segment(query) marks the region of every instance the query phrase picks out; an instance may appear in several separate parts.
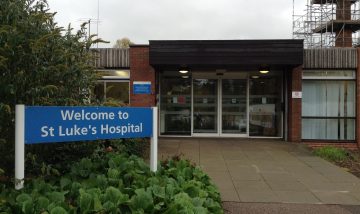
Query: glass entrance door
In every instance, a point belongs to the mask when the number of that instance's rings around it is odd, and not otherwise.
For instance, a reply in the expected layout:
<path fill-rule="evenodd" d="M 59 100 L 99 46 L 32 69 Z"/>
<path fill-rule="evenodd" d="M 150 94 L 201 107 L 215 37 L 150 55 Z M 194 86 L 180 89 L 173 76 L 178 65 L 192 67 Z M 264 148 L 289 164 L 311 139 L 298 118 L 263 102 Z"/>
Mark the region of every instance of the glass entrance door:
<path fill-rule="evenodd" d="M 217 134 L 218 132 L 218 79 L 193 79 L 193 134 L 200 133 L 208 133 Z"/>
<path fill-rule="evenodd" d="M 247 79 L 222 79 L 221 93 L 221 109 L 222 121 L 221 134 L 242 134 L 247 135 Z"/>
<path fill-rule="evenodd" d="M 282 72 L 274 71 L 268 74 L 259 75 L 258 71 L 242 72 L 227 72 L 223 75 L 219 76 L 212 72 L 201 71 L 192 73 L 192 78 L 185 78 L 177 74 L 169 74 L 161 76 L 160 85 L 160 135 L 182 135 L 204 137 L 215 137 L 219 136 L 228 137 L 270 137 L 279 138 L 283 137 L 283 124 L 285 120 L 284 115 L 285 99 Z"/>
<path fill-rule="evenodd" d="M 193 135 L 209 134 L 218 136 L 225 135 L 247 135 L 248 131 L 247 118 L 247 79 L 221 79 L 215 78 L 213 79 L 193 79 Z"/>

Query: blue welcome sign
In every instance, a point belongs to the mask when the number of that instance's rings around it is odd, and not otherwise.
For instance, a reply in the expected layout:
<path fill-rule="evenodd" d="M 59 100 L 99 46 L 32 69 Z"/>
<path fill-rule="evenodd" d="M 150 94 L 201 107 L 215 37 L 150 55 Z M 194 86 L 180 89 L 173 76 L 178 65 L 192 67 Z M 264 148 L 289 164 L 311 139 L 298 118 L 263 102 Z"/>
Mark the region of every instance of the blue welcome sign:
<path fill-rule="evenodd" d="M 72 141 L 78 141 L 104 139 L 129 138 L 152 137 L 153 125 L 153 116 L 151 108 L 129 108 L 107 107 L 57 107 L 35 106 L 25 106 L 25 144 L 29 144 Z"/>
<path fill-rule="evenodd" d="M 15 108 L 15 189 L 19 190 L 23 188 L 25 175 L 25 144 L 49 143 L 54 142 L 79 141 L 103 139 L 131 138 L 150 137 L 150 171 L 157 172 L 157 140 L 157 107 L 147 108 L 142 108 L 94 107 L 69 107 L 27 106 L 19 104 Z"/>

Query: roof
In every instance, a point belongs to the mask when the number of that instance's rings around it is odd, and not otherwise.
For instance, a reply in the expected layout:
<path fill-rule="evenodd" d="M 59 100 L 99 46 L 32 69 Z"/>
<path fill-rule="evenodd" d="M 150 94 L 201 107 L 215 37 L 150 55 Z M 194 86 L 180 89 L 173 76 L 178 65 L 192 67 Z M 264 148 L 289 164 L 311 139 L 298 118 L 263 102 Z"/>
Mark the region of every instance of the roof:
<path fill-rule="evenodd" d="M 266 65 L 272 68 L 294 67 L 303 63 L 303 40 L 298 40 L 287 39 L 283 40 L 150 40 L 150 63 L 154 68 L 166 69 L 184 67 L 188 67 L 194 69 L 205 69 L 209 68 L 216 69 L 250 69 L 257 68 L 261 65 Z"/>

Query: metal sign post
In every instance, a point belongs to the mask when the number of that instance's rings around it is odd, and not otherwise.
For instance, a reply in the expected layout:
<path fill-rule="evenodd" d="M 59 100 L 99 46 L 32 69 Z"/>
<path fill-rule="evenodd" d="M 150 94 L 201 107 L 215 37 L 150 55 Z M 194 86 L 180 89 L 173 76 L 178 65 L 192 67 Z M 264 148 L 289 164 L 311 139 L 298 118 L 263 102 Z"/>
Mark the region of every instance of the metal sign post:
<path fill-rule="evenodd" d="M 25 162 L 24 164 L 25 158 L 25 106 L 23 105 L 16 105 L 15 110 L 15 189 L 18 190 L 23 188 L 24 182 Z"/>
<path fill-rule="evenodd" d="M 153 113 L 153 128 L 151 140 L 150 151 L 150 170 L 154 172 L 158 171 L 157 170 L 158 148 L 158 134 L 157 136 L 158 130 L 158 121 L 157 123 L 158 112 L 157 107 L 153 107 L 152 109 Z"/>

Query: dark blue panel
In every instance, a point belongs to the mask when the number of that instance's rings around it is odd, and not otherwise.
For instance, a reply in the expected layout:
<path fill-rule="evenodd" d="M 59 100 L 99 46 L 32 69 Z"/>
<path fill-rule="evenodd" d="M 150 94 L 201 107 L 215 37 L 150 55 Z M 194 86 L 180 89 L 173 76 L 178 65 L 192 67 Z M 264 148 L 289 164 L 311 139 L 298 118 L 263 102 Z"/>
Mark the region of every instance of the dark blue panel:
<path fill-rule="evenodd" d="M 134 82 L 133 85 L 133 93 L 136 94 L 151 94 L 151 82 L 144 82 L 138 83 Z"/>

